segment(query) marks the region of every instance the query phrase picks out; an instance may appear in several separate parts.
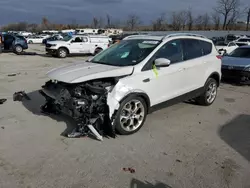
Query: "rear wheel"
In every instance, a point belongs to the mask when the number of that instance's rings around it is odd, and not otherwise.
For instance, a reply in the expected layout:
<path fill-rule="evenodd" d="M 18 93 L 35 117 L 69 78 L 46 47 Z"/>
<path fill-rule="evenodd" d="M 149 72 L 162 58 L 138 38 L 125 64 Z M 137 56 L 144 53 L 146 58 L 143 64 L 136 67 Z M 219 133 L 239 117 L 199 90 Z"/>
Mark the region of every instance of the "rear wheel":
<path fill-rule="evenodd" d="M 31 40 L 29 40 L 28 43 L 31 44 L 34 42 Z"/>
<path fill-rule="evenodd" d="M 146 119 L 147 113 L 147 106 L 144 100 L 140 97 L 135 95 L 131 95 L 121 102 L 120 107 L 117 112 L 115 122 L 115 127 L 118 132 L 119 133 L 123 135 L 129 135 L 134 133 L 138 131 L 143 125 Z"/>
<path fill-rule="evenodd" d="M 204 89 L 204 91 L 201 96 L 200 96 L 196 99 L 197 103 L 201 105 L 208 106 L 212 104 L 215 100 L 217 95 L 218 84 L 216 80 L 213 78 L 209 78 L 206 83 Z"/>
<path fill-rule="evenodd" d="M 64 48 L 59 48 L 57 54 L 58 57 L 61 58 L 66 58 L 68 53 L 68 51 Z"/>
<path fill-rule="evenodd" d="M 14 48 L 14 52 L 18 54 L 22 53 L 23 49 L 23 47 L 19 45 L 16 45 Z"/>

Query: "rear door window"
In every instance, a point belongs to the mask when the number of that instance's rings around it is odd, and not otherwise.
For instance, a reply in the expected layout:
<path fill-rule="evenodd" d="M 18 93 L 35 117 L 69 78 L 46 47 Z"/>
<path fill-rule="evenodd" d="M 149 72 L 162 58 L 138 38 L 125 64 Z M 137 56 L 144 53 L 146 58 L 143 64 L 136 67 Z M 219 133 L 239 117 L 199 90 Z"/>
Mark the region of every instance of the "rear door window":
<path fill-rule="evenodd" d="M 188 60 L 196 58 L 203 56 L 203 51 L 202 46 L 199 40 L 193 39 L 185 39 L 183 40 L 184 44 L 184 60 Z"/>

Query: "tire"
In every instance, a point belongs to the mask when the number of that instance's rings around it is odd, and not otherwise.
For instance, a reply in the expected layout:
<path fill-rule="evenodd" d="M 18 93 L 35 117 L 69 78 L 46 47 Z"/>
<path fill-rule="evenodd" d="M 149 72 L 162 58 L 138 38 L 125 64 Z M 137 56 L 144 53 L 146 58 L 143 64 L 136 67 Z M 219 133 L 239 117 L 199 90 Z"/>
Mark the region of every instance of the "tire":
<path fill-rule="evenodd" d="M 209 78 L 206 83 L 204 87 L 204 91 L 201 96 L 200 95 L 197 99 L 196 97 L 196 102 L 200 105 L 207 106 L 211 105 L 215 101 L 217 94 L 218 85 L 217 81 L 213 78 Z"/>
<path fill-rule="evenodd" d="M 19 54 L 23 52 L 23 47 L 20 45 L 16 45 L 14 48 L 14 52 L 17 54 Z"/>
<path fill-rule="evenodd" d="M 96 49 L 95 50 L 94 55 L 96 55 L 102 51 L 104 50 L 102 48 L 98 48 Z"/>
<path fill-rule="evenodd" d="M 33 44 L 33 42 L 34 41 L 30 40 L 29 39 L 28 44 Z"/>
<path fill-rule="evenodd" d="M 59 48 L 57 52 L 57 56 L 60 58 L 66 58 L 68 54 L 68 51 L 64 48 Z"/>
<path fill-rule="evenodd" d="M 140 129 L 143 125 L 146 119 L 147 113 L 147 105 L 143 98 L 140 97 L 136 95 L 130 95 L 122 101 L 116 115 L 114 123 L 116 131 L 120 134 L 123 135 L 129 135 L 134 133 L 140 130 Z M 134 109 L 136 104 L 137 104 L 137 111 Z"/>

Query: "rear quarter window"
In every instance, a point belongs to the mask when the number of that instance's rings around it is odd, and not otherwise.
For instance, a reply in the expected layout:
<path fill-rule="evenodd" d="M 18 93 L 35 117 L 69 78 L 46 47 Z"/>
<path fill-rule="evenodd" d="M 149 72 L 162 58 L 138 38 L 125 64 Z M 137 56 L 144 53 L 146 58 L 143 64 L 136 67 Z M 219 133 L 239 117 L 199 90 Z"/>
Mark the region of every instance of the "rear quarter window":
<path fill-rule="evenodd" d="M 207 55 L 211 53 L 212 51 L 212 43 L 204 41 L 200 41 L 202 40 L 198 41 L 200 42 L 200 45 L 202 49 L 203 55 Z"/>

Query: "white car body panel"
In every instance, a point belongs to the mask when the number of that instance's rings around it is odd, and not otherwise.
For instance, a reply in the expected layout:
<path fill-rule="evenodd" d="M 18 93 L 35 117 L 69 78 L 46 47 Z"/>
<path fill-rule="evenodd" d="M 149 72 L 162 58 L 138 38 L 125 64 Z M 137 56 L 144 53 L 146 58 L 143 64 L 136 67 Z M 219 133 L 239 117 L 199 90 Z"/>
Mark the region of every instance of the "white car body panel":
<path fill-rule="evenodd" d="M 131 74 L 133 71 L 133 66 L 122 67 L 112 66 L 107 65 L 85 62 L 83 63 L 76 63 L 72 65 L 68 66 L 64 66 L 60 68 L 54 69 L 48 72 L 47 75 L 49 78 L 67 83 L 79 83 L 94 79 L 112 77 L 122 76 Z"/>

